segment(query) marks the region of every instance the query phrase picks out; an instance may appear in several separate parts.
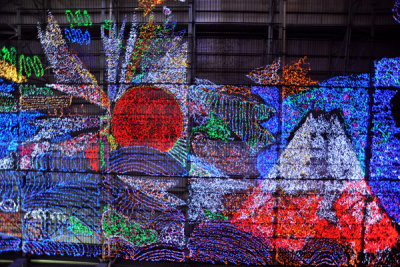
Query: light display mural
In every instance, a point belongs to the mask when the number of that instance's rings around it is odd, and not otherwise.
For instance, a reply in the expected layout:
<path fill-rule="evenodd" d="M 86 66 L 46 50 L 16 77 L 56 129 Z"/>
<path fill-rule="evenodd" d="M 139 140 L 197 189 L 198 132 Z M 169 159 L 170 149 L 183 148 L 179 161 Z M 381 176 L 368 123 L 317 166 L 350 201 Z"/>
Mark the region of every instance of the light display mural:
<path fill-rule="evenodd" d="M 27 254 L 86 257 L 119 258 L 137 261 L 158 261 L 223 263 L 261 265 L 317 265 L 400 264 L 399 244 L 400 202 L 400 111 L 400 58 L 376 58 L 373 73 L 333 77 L 322 82 L 309 78 L 310 65 L 305 57 L 282 66 L 279 59 L 248 74 L 254 86 L 218 85 L 209 80 L 197 79 L 195 84 L 188 84 L 188 44 L 170 15 L 172 11 L 164 5 L 165 22 L 156 24 L 151 10 L 165 1 L 138 1 L 146 23 L 138 23 L 139 12 L 126 19 L 118 26 L 110 20 L 97 27 L 86 10 L 66 10 L 68 25 L 63 30 L 52 13 L 48 12 L 46 25 L 38 25 L 38 37 L 45 56 L 17 54 L 15 47 L 2 47 L 0 59 L 0 252 L 21 251 Z M 105 84 L 100 83 L 90 69 L 93 60 L 83 52 L 72 50 L 71 45 L 90 46 L 93 31 L 99 31 L 105 55 Z M 53 76 L 53 82 L 40 85 L 33 82 L 33 77 L 42 77 L 47 74 Z M 79 111 L 72 108 L 77 98 L 84 103 Z M 90 114 L 85 105 L 101 110 L 98 114 Z"/>

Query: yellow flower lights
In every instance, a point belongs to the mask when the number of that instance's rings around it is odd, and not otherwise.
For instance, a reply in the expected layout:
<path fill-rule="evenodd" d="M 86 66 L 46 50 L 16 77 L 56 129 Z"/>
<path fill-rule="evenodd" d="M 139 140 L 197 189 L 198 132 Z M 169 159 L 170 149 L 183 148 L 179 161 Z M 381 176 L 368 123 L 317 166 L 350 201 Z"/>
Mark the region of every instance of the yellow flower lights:
<path fill-rule="evenodd" d="M 20 83 L 27 82 L 27 78 L 26 77 L 22 75 L 18 75 L 18 72 L 16 67 L 12 64 L 4 60 L 0 60 L 0 77 L 10 80 L 14 82 Z"/>

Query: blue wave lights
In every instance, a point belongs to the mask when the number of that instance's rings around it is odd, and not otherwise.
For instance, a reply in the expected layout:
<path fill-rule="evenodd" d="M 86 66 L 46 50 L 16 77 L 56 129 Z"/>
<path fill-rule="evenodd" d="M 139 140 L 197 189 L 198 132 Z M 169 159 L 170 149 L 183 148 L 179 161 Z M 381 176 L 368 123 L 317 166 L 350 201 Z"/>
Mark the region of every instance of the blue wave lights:
<path fill-rule="evenodd" d="M 66 10 L 67 27 L 62 29 L 50 11 L 46 25 L 38 25 L 38 37 L 45 56 L 42 61 L 23 56 L 20 64 L 15 47 L 3 47 L 0 54 L 0 253 L 21 252 L 32 255 L 119 258 L 135 261 L 203 262 L 217 264 L 280 265 L 399 265 L 400 181 L 400 58 L 376 58 L 373 73 L 333 77 L 322 82 L 314 81 L 307 77 L 310 67 L 305 58 L 282 67 L 280 60 L 251 72 L 248 77 L 254 82 L 253 86 L 218 85 L 209 80 L 199 79 L 192 85 L 188 84 L 188 46 L 181 32 L 176 32 L 170 9 L 164 6 L 165 22 L 158 25 L 151 10 L 159 3 L 155 1 L 141 1 L 145 23 L 139 23 L 136 13 L 119 25 L 108 19 L 104 24 L 93 22 L 87 10 Z M 81 45 L 89 55 L 91 51 L 91 33 L 99 31 L 104 48 L 106 84 L 101 85 L 76 49 Z M 38 84 L 28 72 L 51 76 L 51 83 Z"/>

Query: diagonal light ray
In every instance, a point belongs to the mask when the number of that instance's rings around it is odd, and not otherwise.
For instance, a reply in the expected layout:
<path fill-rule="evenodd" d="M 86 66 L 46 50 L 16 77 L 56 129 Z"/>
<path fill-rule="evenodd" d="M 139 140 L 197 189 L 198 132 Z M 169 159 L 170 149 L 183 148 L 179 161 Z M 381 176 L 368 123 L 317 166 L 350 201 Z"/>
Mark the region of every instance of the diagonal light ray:
<path fill-rule="evenodd" d="M 48 24 L 46 30 L 43 32 L 39 24 L 38 27 L 38 36 L 43 47 L 45 53 L 55 75 L 55 78 L 58 84 L 53 84 L 47 85 L 50 87 L 74 96 L 83 98 L 102 107 L 109 107 L 108 99 L 100 88 L 94 76 L 84 67 L 82 62 L 78 56 L 70 51 L 63 37 L 59 26 L 53 15 L 49 11 L 48 18 Z"/>

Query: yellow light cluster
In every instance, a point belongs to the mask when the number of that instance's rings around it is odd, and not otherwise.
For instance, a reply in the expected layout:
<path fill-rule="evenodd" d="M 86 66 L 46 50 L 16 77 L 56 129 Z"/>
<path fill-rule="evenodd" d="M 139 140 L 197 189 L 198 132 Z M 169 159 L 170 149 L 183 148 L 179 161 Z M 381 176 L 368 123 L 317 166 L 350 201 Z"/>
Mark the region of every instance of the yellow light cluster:
<path fill-rule="evenodd" d="M 22 75 L 18 75 L 18 72 L 16 67 L 12 64 L 4 60 L 0 60 L 0 77 L 10 80 L 14 82 L 19 83 L 27 82 L 27 78 L 26 77 Z"/>

